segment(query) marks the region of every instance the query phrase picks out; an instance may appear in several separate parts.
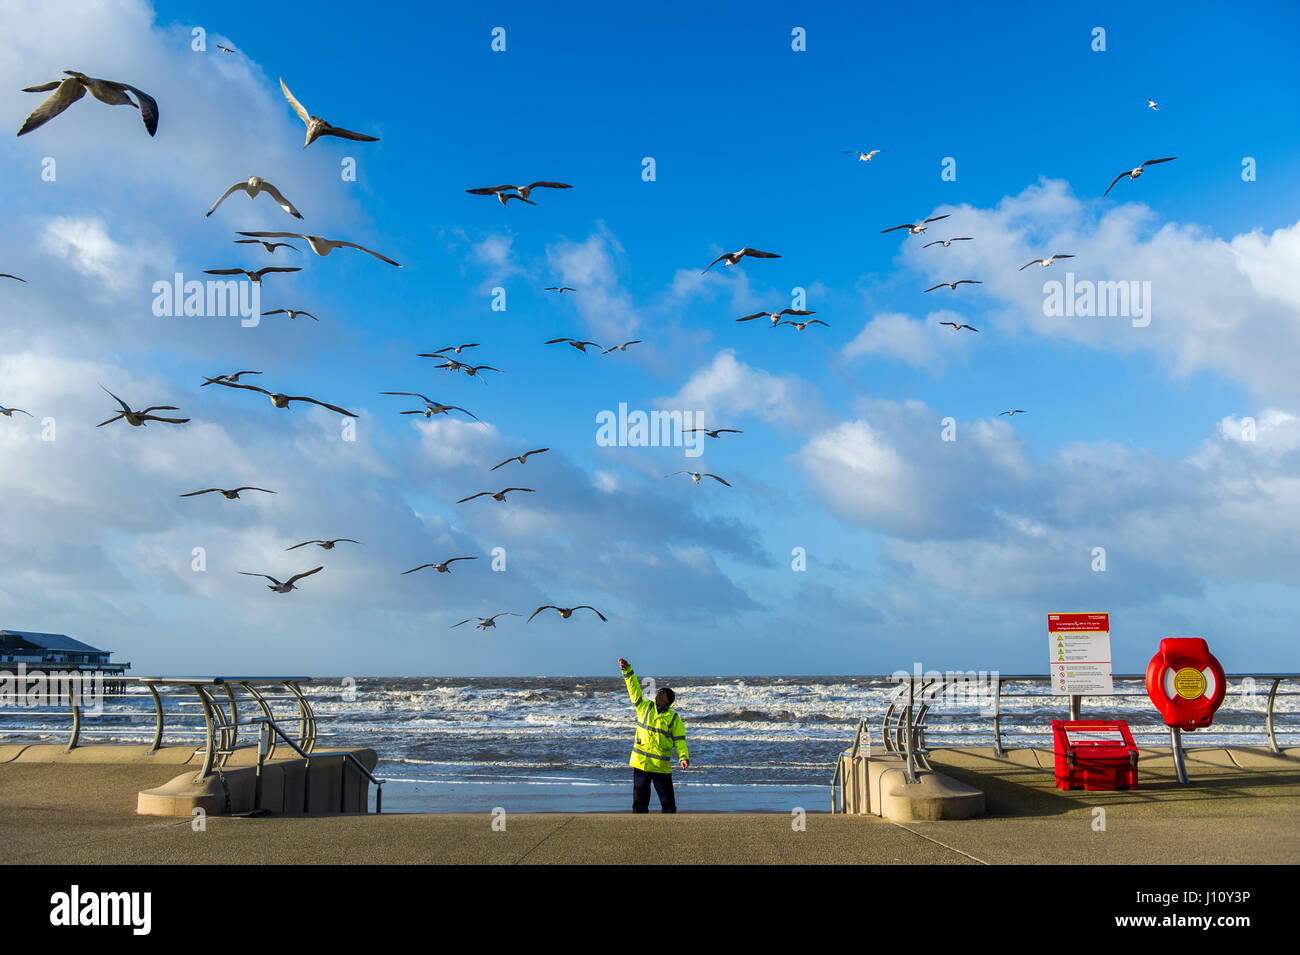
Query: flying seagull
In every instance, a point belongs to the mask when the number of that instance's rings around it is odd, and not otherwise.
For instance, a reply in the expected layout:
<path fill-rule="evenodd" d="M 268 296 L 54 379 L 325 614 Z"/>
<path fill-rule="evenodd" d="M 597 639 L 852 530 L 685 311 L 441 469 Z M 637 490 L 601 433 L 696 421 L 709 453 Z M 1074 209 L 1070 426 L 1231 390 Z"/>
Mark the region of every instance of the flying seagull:
<path fill-rule="evenodd" d="M 231 489 L 211 488 L 179 495 L 181 497 L 192 497 L 214 492 L 219 493 L 228 500 L 234 500 L 239 499 L 240 491 L 254 490 L 274 494 L 278 492 L 257 487 L 247 486 Z"/>
<path fill-rule="evenodd" d="M 1147 98 L 1147 107 L 1153 110 L 1159 111 L 1158 103 L 1151 98 Z"/>
<path fill-rule="evenodd" d="M 844 151 L 845 154 L 854 154 L 858 156 L 860 161 L 865 161 L 870 162 L 877 155 L 885 151 L 891 151 L 887 149 L 874 149 L 869 152 L 865 152 L 857 150 Z"/>
<path fill-rule="evenodd" d="M 238 572 L 243 575 L 264 577 L 272 582 L 268 587 L 276 593 L 285 594 L 295 589 L 295 582 L 318 572 L 323 569 L 322 565 L 314 569 L 294 576 L 283 582 L 269 575 L 246 572 Z"/>
<path fill-rule="evenodd" d="M 476 625 L 476 629 L 486 629 L 496 627 L 495 621 L 499 616 L 508 615 L 521 615 L 513 612 L 502 612 L 487 618 L 477 617 L 466 618 L 457 624 L 452 625 L 451 629 L 457 627 L 473 620 L 479 621 Z"/>
<path fill-rule="evenodd" d="M 779 325 L 791 325 L 801 332 L 808 326 L 812 324 L 821 324 L 829 328 L 829 324 L 819 319 L 813 319 L 802 322 L 786 321 L 776 323 Z"/>
<path fill-rule="evenodd" d="M 736 319 L 737 322 L 746 322 L 760 318 L 769 318 L 773 327 L 781 322 L 781 316 L 788 315 L 803 316 L 816 314 L 816 311 L 806 310 L 798 310 L 790 308 L 784 308 L 778 312 L 774 313 L 761 311 Z"/>
<path fill-rule="evenodd" d="M 545 344 L 566 343 L 585 354 L 585 348 L 590 345 L 598 349 L 602 347 L 598 343 L 587 341 L 581 341 L 570 338 L 558 338 L 549 340 Z"/>
<path fill-rule="evenodd" d="M 444 363 L 435 367 L 442 369 L 446 369 L 454 371 L 460 370 L 472 377 L 477 377 L 486 384 L 486 380 L 478 373 L 482 370 L 490 370 L 502 373 L 500 369 L 486 365 L 478 365 L 476 366 L 462 363 L 453 359 L 447 359 Z M 422 355 L 418 357 L 446 357 L 444 356 Z"/>
<path fill-rule="evenodd" d="M 342 415 L 355 418 L 359 416 L 340 407 L 305 396 L 291 396 L 279 393 L 273 393 L 257 386 L 225 381 L 214 382 L 228 387 L 254 391 L 267 395 L 274 407 L 283 409 L 288 407 L 292 401 L 301 401 L 316 404 Z"/>
<path fill-rule="evenodd" d="M 239 239 L 234 240 L 235 244 L 261 244 L 267 252 L 273 254 L 278 247 L 287 247 L 296 252 L 300 252 L 300 249 L 288 242 L 276 242 L 258 239 Z"/>
<path fill-rule="evenodd" d="M 395 267 L 401 267 L 397 262 L 379 253 L 349 241 L 329 239 L 321 236 L 314 236 L 295 233 L 279 232 L 248 231 L 238 233 L 239 235 L 257 238 L 294 238 L 306 241 L 314 253 L 319 256 L 328 256 L 335 248 L 352 248 L 362 251 Z"/>
<path fill-rule="evenodd" d="M 451 351 L 459 355 L 463 349 L 475 347 L 479 347 L 479 343 L 469 343 L 456 346 L 447 346 L 439 349 L 432 353 L 418 355 L 421 357 L 443 357 L 444 353 Z"/>
<path fill-rule="evenodd" d="M 504 207 L 509 198 L 518 198 L 530 204 L 537 204 L 528 198 L 532 190 L 536 188 L 572 189 L 572 185 L 551 181 L 537 181 L 524 186 L 518 186 L 509 184 L 491 187 L 482 187 L 466 190 L 467 193 L 477 195 L 491 195 L 495 194 Z"/>
<path fill-rule="evenodd" d="M 553 605 L 546 605 L 538 607 L 528 619 L 528 623 L 536 616 L 543 611 L 547 609 L 553 609 L 557 611 L 562 619 L 569 619 L 577 609 L 589 609 L 599 617 L 603 622 L 607 622 L 607 618 L 593 607 L 586 605 L 580 605 L 576 607 L 568 608 L 563 608 Z"/>
<path fill-rule="evenodd" d="M 978 280 L 959 280 L 955 282 L 947 283 L 942 282 L 923 291 L 929 292 L 941 287 L 947 287 L 951 290 L 955 291 L 957 287 L 962 284 L 983 284 Z"/>
<path fill-rule="evenodd" d="M 902 224 L 882 231 L 882 234 L 905 228 L 909 230 L 909 234 L 914 235 L 921 234 L 926 231 L 928 223 L 948 218 L 950 214 L 924 219 L 920 225 L 910 223 Z"/>
<path fill-rule="evenodd" d="M 1015 410 L 1000 412 L 1000 415 L 1014 416 L 1015 414 L 1022 413 L 1026 413 L 1028 412 L 1020 408 Z"/>
<path fill-rule="evenodd" d="M 642 343 L 642 340 L 630 340 L 620 345 L 612 346 L 603 350 L 601 354 L 608 354 L 613 351 L 617 350 L 624 351 L 632 344 Z"/>
<path fill-rule="evenodd" d="M 210 378 L 206 377 L 201 387 L 213 384 L 221 384 L 237 382 L 242 375 L 253 374 L 262 374 L 262 372 L 256 371 L 244 370 L 232 374 L 215 376 Z"/>
<path fill-rule="evenodd" d="M 535 489 L 511 487 L 494 493 L 490 492 L 481 492 L 459 500 L 455 503 L 462 503 L 484 496 L 489 496 L 499 502 L 504 502 L 506 499 L 505 495 L 511 491 L 531 492 L 535 493 Z"/>
<path fill-rule="evenodd" d="M 943 245 L 945 248 L 950 247 L 951 243 L 957 241 L 967 241 L 972 240 L 973 237 L 955 237 L 944 240 L 936 240 L 925 244 L 921 248 L 927 248 L 936 245 Z"/>
<path fill-rule="evenodd" d="M 304 149 L 321 136 L 334 136 L 350 140 L 370 142 L 378 141 L 378 137 L 369 136 L 334 126 L 317 116 L 312 116 L 292 94 L 281 77 L 280 83 L 283 94 L 295 112 L 306 125 L 306 138 L 304 144 Z"/>
<path fill-rule="evenodd" d="M 300 316 L 305 316 L 317 321 L 320 320 L 313 314 L 302 310 L 298 310 L 290 308 L 280 308 L 261 313 L 264 316 L 279 314 L 287 314 L 290 319 L 293 320 Z"/>
<path fill-rule="evenodd" d="M 424 401 L 426 407 L 422 410 L 400 412 L 404 414 L 423 414 L 427 419 L 436 414 L 446 413 L 451 410 L 458 410 L 477 420 L 476 416 L 461 407 L 442 404 L 434 401 L 419 393 L 395 392 L 385 392 L 381 395 L 408 396 L 417 397 Z"/>
<path fill-rule="evenodd" d="M 155 416 L 152 412 L 162 410 L 180 410 L 174 406 L 152 406 L 139 411 L 133 411 L 119 398 L 101 385 L 104 391 L 118 403 L 122 410 L 113 417 L 102 422 L 95 427 L 101 427 L 120 419 L 124 419 L 130 425 L 134 427 L 144 426 L 148 421 L 155 421 L 180 424 L 188 422 L 190 418 L 175 418 Z"/>
<path fill-rule="evenodd" d="M 946 322 L 940 322 L 939 324 L 953 327 L 954 331 L 958 331 L 962 329 L 968 329 L 974 332 L 978 332 L 978 329 L 968 325 L 944 321 Z"/>
<path fill-rule="evenodd" d="M 260 285 L 264 276 L 269 273 L 289 273 L 301 271 L 301 267 L 266 267 L 256 271 L 251 271 L 239 268 L 204 270 L 205 274 L 222 275 L 245 275 L 252 283 Z"/>
<path fill-rule="evenodd" d="M 1066 258 L 1075 257 L 1074 254 L 1060 254 L 1058 253 L 1044 259 L 1038 259 L 1032 260 L 1024 265 L 1018 270 L 1022 271 L 1027 268 L 1036 264 L 1042 267 L 1049 267 L 1055 260 Z"/>
<path fill-rule="evenodd" d="M 1143 173 L 1144 167 L 1155 164 L 1171 161 L 1178 157 L 1167 157 L 1159 159 L 1145 161 L 1139 166 L 1125 172 L 1121 172 L 1112 182 L 1102 197 L 1105 197 L 1113 187 L 1117 183 L 1127 175 L 1131 181 L 1139 178 Z"/>
<path fill-rule="evenodd" d="M 496 470 L 508 463 L 515 461 L 524 464 L 529 456 L 549 451 L 549 448 L 541 448 L 528 451 L 520 455 L 507 458 L 499 464 L 492 467 L 490 470 Z"/>
<path fill-rule="evenodd" d="M 475 556 L 469 557 L 457 557 L 449 559 L 441 563 L 426 563 L 401 573 L 400 575 L 410 574 L 425 568 L 432 567 L 439 573 L 449 573 L 450 569 L 449 565 L 458 560 L 466 560 L 479 559 Z"/>
<path fill-rule="evenodd" d="M 732 433 L 741 434 L 743 431 L 725 428 L 711 430 L 706 428 L 694 428 L 687 429 L 685 433 L 698 432 L 704 432 L 709 438 L 718 438 L 721 433 Z M 678 472 L 681 473 L 691 473 L 689 472 Z"/>
<path fill-rule="evenodd" d="M 305 541 L 285 549 L 288 551 L 312 544 L 316 544 L 323 549 L 328 550 L 334 549 L 338 542 L 351 542 L 360 544 L 361 542 L 351 539 L 342 538 L 340 539 L 318 540 Z"/>
<path fill-rule="evenodd" d="M 222 203 L 227 198 L 235 191 L 242 190 L 253 200 L 258 194 L 263 192 L 270 196 L 283 210 L 299 220 L 304 218 L 301 214 L 283 194 L 272 184 L 258 176 L 251 176 L 247 181 L 235 183 L 222 195 L 204 216 L 209 218 Z"/>
<path fill-rule="evenodd" d="M 550 291 L 556 291 L 557 293 L 562 295 L 566 291 L 572 292 L 578 290 L 571 287 L 548 287 L 543 290 Z"/>
<path fill-rule="evenodd" d="M 11 408 L 0 405 L 0 415 L 11 418 L 13 413 L 18 412 L 28 415 L 30 417 L 34 417 L 31 413 L 23 409 L 17 408 Z"/>
<path fill-rule="evenodd" d="M 701 274 L 707 273 L 714 265 L 721 261 L 727 266 L 733 266 L 739 263 L 743 257 L 747 256 L 761 258 L 780 258 L 778 254 L 757 250 L 747 247 L 733 253 L 724 253 L 711 262 Z"/>
<path fill-rule="evenodd" d="M 221 51 L 229 53 L 237 53 L 238 51 L 232 48 L 225 46 L 221 44 L 217 44 L 217 48 Z"/>
<path fill-rule="evenodd" d="M 6 278 L 14 280 L 21 282 L 26 283 L 26 280 L 14 275 L 6 273 L 0 273 L 0 278 Z"/>
<path fill-rule="evenodd" d="M 156 134 L 159 117 L 157 103 L 151 96 L 130 85 L 108 80 L 93 78 L 76 71 L 64 70 L 67 79 L 25 88 L 22 92 L 54 92 L 27 117 L 17 134 L 21 136 L 39 127 L 65 110 L 88 92 L 96 99 L 109 105 L 128 105 L 139 109 L 146 128 L 151 137 Z M 127 91 L 134 94 L 139 103 L 132 100 Z"/>
<path fill-rule="evenodd" d="M 665 478 L 682 474 L 689 475 L 696 486 L 700 485 L 702 476 L 710 477 L 722 484 L 732 487 L 727 481 L 716 475 L 709 473 L 694 472 L 682 470 L 665 476 Z"/>

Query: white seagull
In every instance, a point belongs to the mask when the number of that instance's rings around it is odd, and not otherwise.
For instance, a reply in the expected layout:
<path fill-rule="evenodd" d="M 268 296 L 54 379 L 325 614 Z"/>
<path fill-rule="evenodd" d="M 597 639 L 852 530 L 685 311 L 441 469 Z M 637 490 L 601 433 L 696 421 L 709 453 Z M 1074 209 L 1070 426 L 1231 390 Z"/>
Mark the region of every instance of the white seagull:
<path fill-rule="evenodd" d="M 1058 253 L 1044 259 L 1038 259 L 1032 260 L 1024 265 L 1018 270 L 1022 271 L 1027 268 L 1036 264 L 1044 268 L 1050 266 L 1055 260 L 1060 259 L 1075 257 L 1074 254 L 1060 254 Z"/>
<path fill-rule="evenodd" d="M 927 248 L 936 245 L 941 245 L 946 248 L 950 246 L 952 242 L 959 241 L 967 241 L 972 240 L 973 237 L 955 237 L 944 240 L 936 240 L 925 244 L 921 248 Z"/>
<path fill-rule="evenodd" d="M 929 292 L 941 287 L 947 287 L 951 290 L 955 291 L 957 287 L 962 284 L 983 284 L 978 280 L 959 280 L 955 282 L 947 283 L 942 282 L 923 291 Z"/>
<path fill-rule="evenodd" d="M 1014 416 L 1015 414 L 1024 413 L 1028 412 L 1020 408 L 1015 410 L 1005 411 L 1000 413 L 1000 415 Z"/>
<path fill-rule="evenodd" d="M 452 410 L 457 410 L 478 421 L 476 416 L 464 409 L 457 406 L 452 406 L 438 403 L 419 393 L 395 392 L 385 392 L 380 395 L 407 396 L 420 398 L 424 402 L 426 407 L 422 410 L 410 411 L 404 411 L 400 414 L 423 414 L 427 419 L 436 414 L 444 414 Z"/>
<path fill-rule="evenodd" d="M 449 573 L 450 569 L 449 565 L 458 560 L 468 560 L 479 559 L 475 555 L 468 557 L 457 557 L 449 559 L 441 563 L 426 563 L 401 573 L 400 575 L 410 574 L 425 568 L 432 567 L 439 573 Z"/>
<path fill-rule="evenodd" d="M 282 78 L 279 79 L 283 94 L 295 112 L 306 125 L 306 138 L 304 144 L 304 149 L 321 136 L 334 136 L 350 140 L 371 142 L 378 141 L 378 137 L 369 136 L 334 126 L 317 116 L 312 116 L 292 94 Z"/>
<path fill-rule="evenodd" d="M 243 575 L 264 577 L 273 582 L 267 587 L 277 593 L 284 594 L 296 589 L 295 582 L 318 572 L 323 569 L 323 565 L 312 570 L 295 575 L 286 581 L 282 582 L 270 575 L 246 572 L 238 572 Z"/>
<path fill-rule="evenodd" d="M 804 316 L 816 314 L 816 312 L 811 310 L 798 310 L 790 308 L 784 308 L 777 313 L 765 312 L 761 311 L 736 319 L 737 322 L 746 322 L 761 318 L 769 318 L 773 328 L 781 322 L 781 316 L 787 315 Z"/>
<path fill-rule="evenodd" d="M 190 418 L 175 418 L 155 416 L 151 412 L 162 410 L 180 410 L 174 406 L 152 406 L 139 411 L 133 411 L 119 398 L 101 385 L 102 389 L 119 404 L 122 410 L 113 417 L 102 422 L 95 427 L 101 427 L 120 419 L 124 419 L 130 425 L 134 427 L 144 426 L 148 421 L 155 421 L 180 424 L 188 422 Z"/>
<path fill-rule="evenodd" d="M 520 455 L 507 458 L 499 464 L 492 467 L 490 470 L 496 470 L 508 463 L 515 461 L 522 464 L 526 463 L 526 459 L 532 455 L 547 452 L 550 448 L 541 448 L 528 451 Z"/>
<path fill-rule="evenodd" d="M 299 219 L 303 219 L 302 215 L 282 193 L 272 184 L 258 176 L 251 176 L 247 181 L 235 183 L 222 195 L 204 216 L 209 218 L 222 203 L 228 197 L 235 191 L 242 190 L 248 195 L 251 201 L 260 193 L 264 192 L 272 198 L 284 211 Z"/>
<path fill-rule="evenodd" d="M 476 629 L 486 629 L 496 627 L 495 620 L 499 617 L 505 615 L 521 615 L 513 612 L 502 612 L 487 618 L 477 617 L 466 618 L 457 624 L 452 625 L 451 629 L 457 627 L 473 620 L 480 621 L 476 625 Z"/>
<path fill-rule="evenodd" d="M 518 491 L 535 493 L 535 489 L 510 487 L 494 493 L 490 492 L 481 492 L 459 500 L 455 503 L 463 503 L 484 496 L 489 496 L 499 502 L 505 502 L 507 493 L 511 491 Z"/>
<path fill-rule="evenodd" d="M 477 195 L 495 195 L 504 207 L 510 198 L 517 198 L 529 204 L 537 205 L 529 197 L 532 190 L 538 188 L 571 189 L 571 185 L 566 183 L 551 181 L 538 181 L 522 186 L 507 184 L 490 187 L 482 187 L 466 190 L 467 193 Z"/>
<path fill-rule="evenodd" d="M 108 80 L 93 78 L 77 71 L 63 70 L 68 79 L 24 88 L 22 92 L 54 92 L 27 117 L 17 134 L 21 136 L 39 127 L 62 112 L 88 92 L 96 99 L 109 105 L 128 105 L 139 109 L 145 126 L 150 136 L 156 135 L 159 115 L 156 101 L 149 95 L 130 85 Z M 139 102 L 134 102 L 126 92 L 134 93 Z"/>
<path fill-rule="evenodd" d="M 633 344 L 642 343 L 642 340 L 630 340 L 620 345 L 612 346 L 603 350 L 601 354 L 608 354 L 613 351 L 617 350 L 626 351 L 628 347 Z"/>
<path fill-rule="evenodd" d="M 1151 98 L 1147 98 L 1147 107 L 1153 110 L 1159 111 L 1158 103 Z"/>
<path fill-rule="evenodd" d="M 772 258 L 780 258 L 778 254 L 757 250 L 747 247 L 733 253 L 724 253 L 711 262 L 701 274 L 707 273 L 714 265 L 721 261 L 727 266 L 737 265 L 743 257 Z"/>
<path fill-rule="evenodd" d="M 238 268 L 204 270 L 205 274 L 222 275 L 243 275 L 255 284 L 260 285 L 264 276 L 270 273 L 289 273 L 301 271 L 301 267 L 267 267 L 254 271 Z"/>
<path fill-rule="evenodd" d="M 300 316 L 306 316 L 316 321 L 320 321 L 314 314 L 301 310 L 289 308 L 280 308 L 261 313 L 264 316 L 283 314 L 287 314 L 290 319 L 293 320 Z"/>
<path fill-rule="evenodd" d="M 340 248 L 353 248 L 368 254 L 395 267 L 401 267 L 397 262 L 379 253 L 349 241 L 329 239 L 321 236 L 314 236 L 296 233 L 280 232 L 246 231 L 237 234 L 255 238 L 296 238 L 308 243 L 313 252 L 319 256 L 327 256 L 334 250 Z"/>
<path fill-rule="evenodd" d="M 696 486 L 701 485 L 701 478 L 704 476 L 710 477 L 719 482 L 729 487 L 733 486 L 724 479 L 716 475 L 709 473 L 694 472 L 682 470 L 665 476 L 665 479 L 680 474 L 689 475 Z"/>
<path fill-rule="evenodd" d="M 922 234 L 926 231 L 928 223 L 948 218 L 950 214 L 924 219 L 921 224 L 911 224 L 913 223 L 902 224 L 882 231 L 882 234 L 905 228 L 909 230 L 909 234 L 914 235 Z"/>
<path fill-rule="evenodd" d="M 868 152 L 854 150 L 844 151 L 845 154 L 854 154 L 858 156 L 860 161 L 865 161 L 870 162 L 877 155 L 885 151 L 891 151 L 887 149 L 875 149 Z"/>
<path fill-rule="evenodd" d="M 967 329 L 979 333 L 978 329 L 968 325 L 945 321 L 938 324 L 942 325 L 951 326 L 955 331 L 959 331 L 962 329 Z"/>
<path fill-rule="evenodd" d="M 819 319 L 811 319 L 803 322 L 785 321 L 777 323 L 779 325 L 789 325 L 794 327 L 800 332 L 804 331 L 806 327 L 812 324 L 821 324 L 829 328 L 829 324 Z"/>
<path fill-rule="evenodd" d="M 211 488 L 179 495 L 181 497 L 192 497 L 215 492 L 220 494 L 228 500 L 234 500 L 239 499 L 240 491 L 254 490 L 274 494 L 278 492 L 257 487 L 247 486 L 231 489 Z"/>
<path fill-rule="evenodd" d="M 1113 187 L 1117 183 L 1126 176 L 1131 180 L 1135 180 L 1141 176 L 1145 167 L 1151 165 L 1171 161 L 1178 157 L 1167 157 L 1159 159 L 1151 160 L 1146 161 L 1139 166 L 1125 172 L 1120 173 L 1112 182 L 1102 197 L 1105 197 Z"/>
<path fill-rule="evenodd" d="M 359 417 L 356 414 L 334 405 L 323 402 L 313 398 L 302 396 L 291 396 L 279 393 L 273 393 L 257 386 L 227 381 L 215 381 L 214 383 L 228 387 L 258 392 L 268 396 L 273 406 L 282 409 L 288 408 L 291 402 L 298 401 L 312 403 L 326 408 L 339 414 L 350 417 Z"/>
<path fill-rule="evenodd" d="M 544 344 L 567 343 L 585 354 L 585 347 L 592 346 L 598 349 L 602 347 L 597 343 L 589 341 L 581 341 L 574 339 L 565 337 L 549 340 Z"/>
<path fill-rule="evenodd" d="M 685 433 L 700 432 L 704 432 L 709 438 L 718 438 L 721 433 L 733 433 L 740 434 L 744 432 L 736 429 L 722 428 L 718 429 L 696 428 L 686 429 Z"/>
<path fill-rule="evenodd" d="M 553 609 L 557 611 L 562 619 L 569 619 L 577 609 L 589 609 L 599 617 L 603 622 L 607 622 L 607 618 L 593 607 L 586 605 L 581 605 L 570 608 L 563 608 L 553 605 L 546 605 L 538 607 L 528 619 L 528 623 L 536 616 L 544 610 L 549 609 Z"/>
<path fill-rule="evenodd" d="M 338 542 L 351 542 L 360 544 L 361 542 L 351 539 L 342 538 L 340 539 L 316 540 L 305 541 L 285 549 L 288 551 L 312 544 L 318 544 L 322 549 L 329 550 L 334 549 Z"/>

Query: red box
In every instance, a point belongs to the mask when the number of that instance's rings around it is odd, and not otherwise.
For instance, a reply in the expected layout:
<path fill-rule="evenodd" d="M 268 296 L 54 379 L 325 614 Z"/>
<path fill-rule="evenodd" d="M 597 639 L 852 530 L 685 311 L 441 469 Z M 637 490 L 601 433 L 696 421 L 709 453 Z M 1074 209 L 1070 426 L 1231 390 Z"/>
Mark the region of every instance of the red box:
<path fill-rule="evenodd" d="M 1054 740 L 1056 785 L 1058 789 L 1111 790 L 1138 789 L 1137 763 L 1138 753 L 1126 721 L 1105 721 L 1097 720 L 1063 721 L 1053 720 L 1052 727 Z"/>

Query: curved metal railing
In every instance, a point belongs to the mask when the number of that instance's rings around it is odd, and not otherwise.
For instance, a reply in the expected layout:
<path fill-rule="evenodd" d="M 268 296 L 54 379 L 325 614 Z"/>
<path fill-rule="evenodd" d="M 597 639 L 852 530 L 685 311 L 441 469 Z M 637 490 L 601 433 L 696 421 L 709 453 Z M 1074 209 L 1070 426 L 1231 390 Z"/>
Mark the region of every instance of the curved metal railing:
<path fill-rule="evenodd" d="M 66 676 L 23 674 L 21 691 L 0 698 L 0 742 L 18 740 L 43 741 L 66 738 L 65 753 L 77 748 L 89 736 L 148 743 L 150 753 L 158 751 L 168 739 L 181 746 L 197 739 L 204 760 L 197 778 L 203 778 L 225 765 L 237 749 L 257 746 L 256 741 L 240 744 L 240 729 L 270 722 L 278 729 L 269 742 L 268 758 L 272 758 L 281 738 L 300 754 L 310 754 L 318 741 L 318 719 L 300 686 L 312 678 L 300 676 L 260 676 L 175 678 L 106 676 L 97 683 L 92 679 L 71 680 Z M 247 719 L 240 712 L 252 708 L 261 718 Z M 68 721 L 66 730 L 50 725 L 50 721 Z M 293 740 L 278 728 L 287 725 L 293 733 Z"/>

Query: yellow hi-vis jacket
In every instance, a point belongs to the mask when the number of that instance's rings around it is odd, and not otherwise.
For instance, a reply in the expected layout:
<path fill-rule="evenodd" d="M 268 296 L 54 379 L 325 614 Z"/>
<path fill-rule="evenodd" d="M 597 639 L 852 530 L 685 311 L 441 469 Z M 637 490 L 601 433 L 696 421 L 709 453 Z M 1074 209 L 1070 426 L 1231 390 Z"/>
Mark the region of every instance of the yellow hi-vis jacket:
<path fill-rule="evenodd" d="M 671 707 L 661 712 L 654 701 L 644 697 L 640 683 L 630 666 L 623 673 L 630 698 L 636 709 L 637 726 L 636 737 L 629 763 L 631 767 L 654 773 L 671 773 L 673 753 L 675 749 L 679 759 L 689 760 L 689 753 L 685 740 L 684 724 Z"/>

